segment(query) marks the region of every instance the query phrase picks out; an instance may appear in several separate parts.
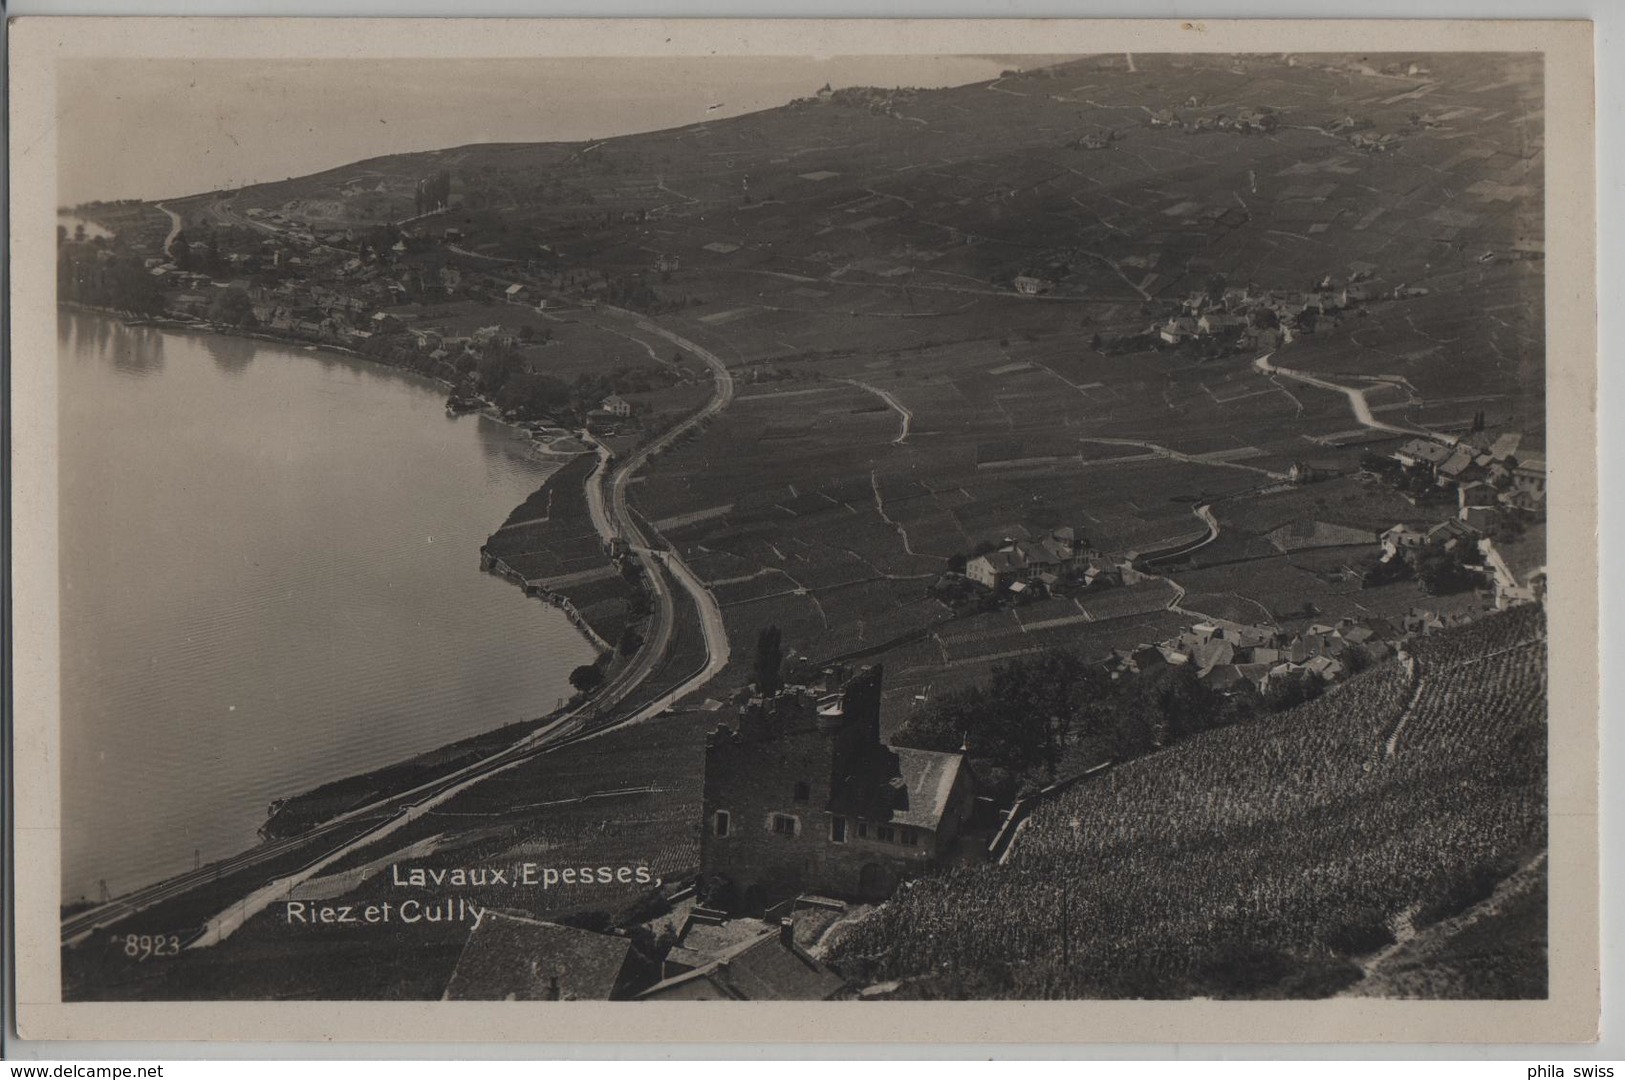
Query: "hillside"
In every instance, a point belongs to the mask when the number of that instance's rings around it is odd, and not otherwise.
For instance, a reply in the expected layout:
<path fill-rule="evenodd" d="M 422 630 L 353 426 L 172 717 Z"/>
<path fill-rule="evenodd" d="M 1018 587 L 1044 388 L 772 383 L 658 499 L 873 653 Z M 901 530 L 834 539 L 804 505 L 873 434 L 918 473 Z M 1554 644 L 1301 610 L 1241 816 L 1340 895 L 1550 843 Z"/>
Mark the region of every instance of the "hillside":
<path fill-rule="evenodd" d="M 788 649 L 817 661 L 861 651 L 888 664 L 887 724 L 895 724 L 916 697 L 976 681 L 994 661 L 1060 644 L 1105 651 L 1162 639 L 1180 619 L 1225 618 L 1287 630 L 1368 611 L 1396 619 L 1419 601 L 1410 581 L 1366 588 L 1354 565 L 1396 521 L 1428 528 L 1456 514 L 1450 491 L 1429 501 L 1360 480 L 1363 452 L 1391 453 L 1414 431 L 1452 440 L 1477 424 L 1537 455 L 1544 445 L 1543 123 L 1538 64 L 1523 55 L 1408 57 L 1162 55 L 1083 58 L 947 90 L 841 88 L 747 116 L 582 143 L 478 145 L 374 159 L 308 177 L 168 203 L 188 226 L 279 247 L 302 237 L 305 276 L 327 275 L 321 295 L 268 279 L 267 312 L 287 302 L 312 336 L 350 332 L 328 292 L 402 321 L 392 338 L 443 344 L 445 378 L 481 379 L 502 409 L 544 400 L 539 388 L 629 368 L 649 386 L 611 448 L 626 453 L 708 391 L 695 362 L 602 308 L 631 307 L 725 360 L 740 387 L 728 410 L 643 470 L 628 497 L 718 597 L 736 658 L 766 625 L 780 626 Z M 1112 559 L 1190 542 L 1205 504 L 1221 532 L 1188 565 L 1161 569 L 1184 592 L 1126 590 L 1042 619 L 968 609 L 931 592 L 933 581 L 979 547 L 1071 528 Z M 1281 529 L 1371 537 L 1371 545 L 1286 552 Z M 505 355 L 458 353 L 466 336 L 491 327 L 518 340 Z M 446 174 L 449 207 L 419 218 L 418 183 Z M 1191 330 L 1204 297 L 1223 295 L 1213 332 Z M 405 231 L 398 254 L 362 228 L 391 222 Z M 559 588 L 584 608 L 603 599 L 579 581 Z M 1285 482 L 1304 461 L 1317 470 L 1312 487 Z M 747 676 L 737 663 L 718 684 Z"/>
<path fill-rule="evenodd" d="M 1344 991 L 1426 997 L 1474 995 L 1525 998 L 1545 995 L 1545 648 L 1543 611 L 1525 607 L 1416 642 L 1414 681 L 1396 661 L 1356 677 L 1308 705 L 1263 720 L 1205 734 L 1086 781 L 1033 813 L 1005 864 L 957 869 L 920 881 L 851 929 L 835 949 L 845 968 L 868 979 L 905 979 L 905 995 L 922 997 L 1320 997 Z"/>

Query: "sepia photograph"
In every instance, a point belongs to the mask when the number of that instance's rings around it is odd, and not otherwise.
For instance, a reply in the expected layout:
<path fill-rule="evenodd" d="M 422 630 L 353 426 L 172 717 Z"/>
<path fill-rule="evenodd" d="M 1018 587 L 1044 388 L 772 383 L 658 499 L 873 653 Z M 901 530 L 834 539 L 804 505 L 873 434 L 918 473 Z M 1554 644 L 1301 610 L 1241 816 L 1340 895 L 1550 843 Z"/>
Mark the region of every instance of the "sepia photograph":
<path fill-rule="evenodd" d="M 52 909 L 22 950 L 56 1003 L 604 1003 L 622 1038 L 665 1002 L 821 1002 L 878 1019 L 903 1002 L 1317 1003 L 1323 1018 L 1420 1002 L 1566 1007 L 1567 1028 L 1595 1030 L 1595 614 L 1590 443 L 1591 310 L 1557 316 L 1547 254 L 1590 266 L 1589 194 L 1564 206 L 1548 158 L 1548 130 L 1590 128 L 1589 34 L 1322 34 L 1313 48 L 1238 28 L 1197 41 L 1047 30 L 862 49 L 862 31 L 708 51 L 671 46 L 670 24 L 638 24 L 629 49 L 602 23 L 528 54 L 488 33 L 456 48 L 283 49 L 226 29 L 216 48 L 171 20 L 135 20 L 152 49 L 109 46 L 122 32 L 90 19 L 94 48 L 51 53 L 46 217 L 12 217 L 40 254 L 15 315 L 47 349 L 13 354 L 21 394 L 39 387 L 38 467 L 44 616 L 18 686 L 50 687 L 37 714 L 19 708 L 19 764 L 50 797 L 48 835 L 18 874 Z M 1581 59 L 1584 102 L 1554 102 L 1555 41 Z"/>

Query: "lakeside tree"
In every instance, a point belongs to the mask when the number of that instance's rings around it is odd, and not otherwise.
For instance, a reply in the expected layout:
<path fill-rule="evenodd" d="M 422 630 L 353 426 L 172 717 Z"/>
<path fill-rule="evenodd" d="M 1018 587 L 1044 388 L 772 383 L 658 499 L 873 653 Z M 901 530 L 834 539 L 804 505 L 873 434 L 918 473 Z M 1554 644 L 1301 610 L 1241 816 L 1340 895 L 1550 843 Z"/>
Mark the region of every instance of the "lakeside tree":
<path fill-rule="evenodd" d="M 210 320 L 216 323 L 242 327 L 252 325 L 255 321 L 252 302 L 246 290 L 239 288 L 230 288 L 220 293 L 214 300 L 210 308 Z"/>
<path fill-rule="evenodd" d="M 163 294 L 158 282 L 137 259 L 130 257 L 101 258 L 95 250 L 65 245 L 59 252 L 57 286 L 59 299 L 143 315 L 154 315 L 162 312 L 164 305 Z"/>
<path fill-rule="evenodd" d="M 572 671 L 569 677 L 570 684 L 578 691 L 584 694 L 590 693 L 602 686 L 605 680 L 603 670 L 596 664 L 585 664 L 579 666 Z"/>

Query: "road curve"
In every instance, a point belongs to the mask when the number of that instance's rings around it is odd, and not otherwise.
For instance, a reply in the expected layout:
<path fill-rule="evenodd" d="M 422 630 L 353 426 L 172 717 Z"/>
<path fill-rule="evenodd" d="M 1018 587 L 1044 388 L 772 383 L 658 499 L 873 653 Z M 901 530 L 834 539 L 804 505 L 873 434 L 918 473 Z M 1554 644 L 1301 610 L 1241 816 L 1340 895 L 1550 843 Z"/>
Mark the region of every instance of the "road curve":
<path fill-rule="evenodd" d="M 1253 369 L 1267 375 L 1279 375 L 1311 386 L 1345 395 L 1349 402 L 1356 421 L 1366 428 L 1401 435 L 1417 435 L 1441 440 L 1453 444 L 1458 440 L 1453 437 L 1418 427 L 1391 424 L 1375 418 L 1367 400 L 1366 389 L 1344 386 L 1305 372 L 1272 364 L 1269 359 L 1274 353 L 1265 353 L 1252 362 Z"/>
<path fill-rule="evenodd" d="M 163 243 L 163 251 L 166 257 L 172 257 L 171 252 L 172 245 L 182 229 L 182 220 L 179 214 L 169 209 L 161 203 L 154 203 L 155 207 L 167 215 L 171 221 L 171 228 Z"/>

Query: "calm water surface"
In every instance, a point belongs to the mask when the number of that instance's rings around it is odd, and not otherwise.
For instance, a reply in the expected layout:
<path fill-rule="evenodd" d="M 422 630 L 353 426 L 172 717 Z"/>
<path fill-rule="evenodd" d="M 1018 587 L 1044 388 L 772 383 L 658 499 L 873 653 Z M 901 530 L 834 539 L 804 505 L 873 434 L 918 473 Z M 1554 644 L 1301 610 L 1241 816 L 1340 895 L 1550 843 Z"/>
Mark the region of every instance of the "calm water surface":
<path fill-rule="evenodd" d="M 593 652 L 561 614 L 478 569 L 478 545 L 549 472 L 507 428 L 476 416 L 447 418 L 439 385 L 340 356 L 230 338 L 125 327 L 109 318 L 65 313 L 60 317 L 62 660 L 62 840 L 64 900 L 130 889 L 252 845 L 270 800 L 550 709 L 569 692 L 567 674 Z"/>

